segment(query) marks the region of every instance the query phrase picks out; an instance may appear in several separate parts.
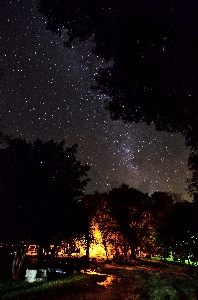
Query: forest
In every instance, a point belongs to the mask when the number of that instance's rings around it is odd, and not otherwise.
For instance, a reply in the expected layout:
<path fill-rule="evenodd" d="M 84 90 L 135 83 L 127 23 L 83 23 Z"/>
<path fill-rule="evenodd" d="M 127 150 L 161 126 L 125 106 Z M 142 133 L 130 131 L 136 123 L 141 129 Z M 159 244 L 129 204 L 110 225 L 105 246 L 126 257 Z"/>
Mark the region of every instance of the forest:
<path fill-rule="evenodd" d="M 16 248 L 12 266 L 12 278 L 18 280 L 20 277 L 29 244 L 38 244 L 39 248 L 37 266 L 42 266 L 44 257 L 43 248 L 49 248 L 50 244 L 55 244 L 54 253 L 63 240 L 69 244 L 71 254 L 76 241 L 81 241 L 86 253 L 85 258 L 89 262 L 89 250 L 94 241 L 93 229 L 96 222 L 102 237 L 102 243 L 106 253 L 107 261 L 110 255 L 115 259 L 123 258 L 127 260 L 136 257 L 138 247 L 145 253 L 156 255 L 165 259 L 171 255 L 175 260 L 197 263 L 198 255 L 197 251 L 198 235 L 197 215 L 198 211 L 198 200 L 196 190 L 197 180 L 197 171 L 194 167 L 194 156 L 189 158 L 189 164 L 193 173 L 192 179 L 188 182 L 192 196 L 192 202 L 182 200 L 180 195 L 169 192 L 163 192 L 157 191 L 151 195 L 146 194 L 123 183 L 108 192 L 100 193 L 96 191 L 92 194 L 85 194 L 84 189 L 89 181 L 88 174 L 90 167 L 86 165 L 82 165 L 80 161 L 76 159 L 77 145 L 67 148 L 63 142 L 57 143 L 52 140 L 45 142 L 38 140 L 31 143 L 23 139 L 4 136 L 2 140 L 0 152 L 0 176 L 1 184 L 0 189 L 1 195 L 0 238 L 2 245 L 14 244 Z"/>
<path fill-rule="evenodd" d="M 101 299 L 129 299 L 198 299 L 197 263 L 198 259 L 198 126 L 198 62 L 197 58 L 198 42 L 198 2 L 182 0 L 168 1 L 120 0 L 40 0 L 36 10 L 45 18 L 46 30 L 61 37 L 64 47 L 71 48 L 75 43 L 92 42 L 92 54 L 110 64 L 107 68 L 98 67 L 97 74 L 94 73 L 93 84 L 89 89 L 103 95 L 104 104 L 112 121 L 122 121 L 126 123 L 143 123 L 154 126 L 155 130 L 182 134 L 186 144 L 192 151 L 188 159 L 188 167 L 192 176 L 186 180 L 191 201 L 184 200 L 181 195 L 168 191 L 156 191 L 151 194 L 145 193 L 120 181 L 117 186 L 106 192 L 95 191 L 91 194 L 86 193 L 86 188 L 90 180 L 89 175 L 90 166 L 81 162 L 77 157 L 78 144 L 68 147 L 65 141 L 44 140 L 38 139 L 30 141 L 26 139 L 6 135 L 0 130 L 0 271 L 9 269 L 9 274 L 13 282 L 22 282 L 27 264 L 27 253 L 29 245 L 39 245 L 34 267 L 38 269 L 45 268 L 47 259 L 43 250 L 54 246 L 50 259 L 56 259 L 57 250 L 63 241 L 68 247 L 68 256 L 77 250 L 77 242 L 81 242 L 85 255 L 79 259 L 88 265 L 90 261 L 90 249 L 96 242 L 94 232 L 97 226 L 102 238 L 102 246 L 105 252 L 105 261 L 111 264 L 106 267 L 110 275 L 116 275 L 116 282 L 108 294 L 108 298 L 103 290 Z M 102 291 L 80 273 L 79 277 L 74 277 L 72 288 L 64 281 L 62 294 L 58 282 L 59 299 L 70 293 L 67 299 L 71 299 L 77 293 L 84 299 L 96 299 Z M 141 251 L 147 257 L 161 257 L 162 263 L 143 260 L 135 260 Z M 164 265 L 170 257 L 179 264 Z M 40 297 L 38 293 L 38 299 L 56 299 L 56 295 Z M 118 270 L 120 261 L 125 263 L 125 270 Z M 118 282 L 125 296 L 120 297 L 118 290 Z M 89 290 L 98 292 L 97 297 L 93 297 Z M 33 291 L 33 298 L 6 298 L 9 299 L 36 299 Z M 76 287 L 77 280 L 81 281 L 79 291 Z M 189 265 L 188 269 L 184 268 L 186 260 Z M 163 289 L 163 298 L 158 296 Z M 133 291 L 134 281 L 137 287 Z M 0 282 L 0 290 L 4 283 Z M 46 286 L 50 294 L 51 288 Z M 4 71 L 0 71 L 1 78 Z M 127 267 L 131 268 L 127 274 Z M 22 25 L 18 30 L 23 30 Z"/>

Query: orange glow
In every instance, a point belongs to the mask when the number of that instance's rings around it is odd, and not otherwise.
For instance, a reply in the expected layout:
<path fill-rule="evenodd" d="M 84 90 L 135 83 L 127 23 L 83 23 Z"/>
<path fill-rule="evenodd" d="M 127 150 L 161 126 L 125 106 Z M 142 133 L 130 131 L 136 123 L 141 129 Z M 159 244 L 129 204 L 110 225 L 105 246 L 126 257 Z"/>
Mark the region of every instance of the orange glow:
<path fill-rule="evenodd" d="M 105 275 L 107 274 L 103 274 L 96 272 L 98 271 L 94 271 L 91 269 L 87 269 L 85 270 L 81 270 L 81 273 L 93 275 Z"/>
<path fill-rule="evenodd" d="M 93 233 L 94 239 L 94 243 L 91 244 L 90 249 L 90 257 L 94 257 L 100 259 L 104 259 L 106 258 L 106 254 L 102 239 L 101 233 L 98 227 L 98 224 L 96 223 L 95 222 L 92 226 Z"/>
<path fill-rule="evenodd" d="M 28 250 L 26 254 L 27 255 L 37 255 L 37 245 L 29 245 Z"/>
<path fill-rule="evenodd" d="M 93 220 L 91 225 L 91 229 L 90 231 L 93 238 L 92 242 L 90 243 L 89 254 L 90 259 L 102 260 L 111 259 L 112 259 L 115 254 L 115 248 L 111 243 L 107 242 L 106 243 L 106 250 L 103 242 L 102 235 L 97 222 Z M 68 242 L 62 241 L 62 245 L 58 246 L 56 250 L 57 256 L 61 258 L 66 257 L 81 257 L 86 255 L 85 237 L 84 240 L 77 240 L 77 239 L 72 241 L 73 243 L 72 248 L 71 246 Z M 28 250 L 26 254 L 32 256 L 37 255 L 37 245 L 29 245 Z M 51 255 L 54 245 L 50 244 L 50 249 L 51 251 L 47 253 Z M 111 235 L 112 239 L 113 240 L 117 238 L 115 234 Z M 47 254 L 43 248 L 43 253 Z"/>
<path fill-rule="evenodd" d="M 85 269 L 87 270 L 81 270 L 81 272 L 87 274 L 91 275 L 106 276 L 106 279 L 105 280 L 101 282 L 97 282 L 97 284 L 106 287 L 104 288 L 108 288 L 108 286 L 112 284 L 114 280 L 118 280 L 119 283 L 120 279 L 119 277 L 118 279 L 116 275 L 111 275 L 100 273 L 97 272 L 97 271 L 89 269 Z"/>
<path fill-rule="evenodd" d="M 91 242 L 89 252 L 90 258 L 94 258 L 98 260 L 102 260 L 107 259 L 107 254 L 109 259 L 110 258 L 110 245 L 107 245 L 107 252 L 106 254 L 105 248 L 103 244 L 102 236 L 97 223 L 93 221 L 91 227 L 92 234 L 94 238 L 92 244 Z M 80 256 L 84 256 L 86 254 L 86 250 L 85 249 L 81 244 L 79 241 L 78 246 L 80 250 Z"/>
<path fill-rule="evenodd" d="M 97 282 L 98 285 L 101 285 L 107 288 L 108 288 L 109 284 L 110 286 L 115 279 L 116 281 L 117 276 L 116 278 L 116 275 L 107 275 L 106 280 L 102 282 Z"/>

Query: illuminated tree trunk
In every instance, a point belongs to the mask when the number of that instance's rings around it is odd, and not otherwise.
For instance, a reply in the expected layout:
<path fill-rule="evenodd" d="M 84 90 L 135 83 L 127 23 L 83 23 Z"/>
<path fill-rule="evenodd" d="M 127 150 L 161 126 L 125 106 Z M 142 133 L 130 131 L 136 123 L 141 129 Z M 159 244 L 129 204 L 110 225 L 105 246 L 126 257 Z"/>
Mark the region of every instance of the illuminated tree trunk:
<path fill-rule="evenodd" d="M 124 257 L 126 260 L 127 261 L 128 257 L 127 254 L 127 249 L 128 251 L 126 242 L 124 242 Z"/>
<path fill-rule="evenodd" d="M 104 249 L 105 247 L 106 260 L 109 261 L 108 254 L 107 242 L 105 241 L 103 241 Z"/>
<path fill-rule="evenodd" d="M 117 261 L 119 253 L 118 250 L 117 236 L 117 233 L 115 233 L 115 258 Z"/>
<path fill-rule="evenodd" d="M 89 262 L 89 256 L 90 252 L 89 254 L 90 246 L 90 237 L 89 232 L 86 236 L 86 261 Z"/>
<path fill-rule="evenodd" d="M 18 239 L 17 243 L 17 247 L 16 252 L 14 256 L 12 267 L 12 278 L 15 280 L 20 280 L 22 275 L 22 273 L 25 257 L 28 247 L 28 240 L 25 245 L 25 241 L 21 239 Z"/>

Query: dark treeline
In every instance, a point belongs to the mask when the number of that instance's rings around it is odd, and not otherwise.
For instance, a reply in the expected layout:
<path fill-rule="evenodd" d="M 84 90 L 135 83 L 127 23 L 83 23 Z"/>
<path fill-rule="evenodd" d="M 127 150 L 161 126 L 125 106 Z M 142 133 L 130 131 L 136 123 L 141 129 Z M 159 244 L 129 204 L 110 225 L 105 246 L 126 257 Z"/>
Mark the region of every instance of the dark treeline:
<path fill-rule="evenodd" d="M 89 249 L 93 239 L 93 221 L 98 224 L 102 237 L 104 247 L 108 259 L 108 245 L 110 245 L 115 258 L 123 257 L 127 258 L 135 256 L 135 250 L 139 247 L 145 252 L 161 254 L 165 259 L 171 252 L 175 257 L 197 259 L 198 228 L 197 221 L 198 203 L 196 189 L 196 169 L 193 165 L 193 160 L 196 156 L 190 158 L 190 166 L 194 175 L 189 183 L 194 199 L 191 203 L 187 201 L 181 201 L 180 196 L 172 193 L 159 192 L 149 195 L 123 184 L 107 193 L 95 193 L 91 195 L 84 195 L 84 190 L 89 180 L 88 176 L 89 166 L 83 165 L 76 158 L 77 144 L 67 149 L 63 142 L 57 143 L 52 140 L 45 142 L 38 140 L 30 143 L 22 139 L 5 137 L 0 152 L 0 242 L 6 244 L 15 244 L 16 248 L 12 268 L 12 277 L 17 280 L 20 278 L 28 246 L 31 242 L 39 245 L 39 249 L 37 265 L 41 267 L 43 259 L 43 246 L 48 247 L 52 243 L 57 247 L 64 240 L 71 244 L 76 240 L 81 240 L 84 244 L 87 261 L 89 257 Z"/>
<path fill-rule="evenodd" d="M 111 118 L 115 120 L 121 119 L 125 122 L 145 122 L 149 124 L 153 123 L 156 129 L 168 132 L 181 132 L 185 138 L 186 145 L 197 151 L 198 147 L 197 97 L 198 93 L 197 74 L 198 26 L 197 19 L 198 5 L 197 1 L 188 2 L 183 0 L 152 1 L 102 0 L 98 1 L 58 0 L 40 0 L 38 10 L 47 17 L 47 29 L 61 36 L 63 28 L 67 30 L 67 39 L 64 44 L 69 47 L 74 43 L 78 43 L 91 39 L 96 44 L 92 51 L 96 56 L 114 62 L 110 67 L 100 69 L 96 77 L 96 84 L 92 88 L 108 96 L 106 100 L 106 106 L 110 113 Z M 197 208 L 198 176 L 198 153 L 193 151 L 189 158 L 189 167 L 192 172 L 192 178 L 188 180 L 189 192 L 193 198 L 193 202 L 181 201 L 174 201 L 172 195 L 165 193 L 155 193 L 149 197 L 125 186 L 113 190 L 107 195 L 98 195 L 90 196 L 90 200 L 106 198 L 102 207 L 94 210 L 108 211 L 106 221 L 102 220 L 100 226 L 106 240 L 111 235 L 106 233 L 111 229 L 120 234 L 119 239 L 122 243 L 126 253 L 126 248 L 130 247 L 132 255 L 134 247 L 146 240 L 145 246 L 158 245 L 166 257 L 170 249 L 176 254 L 196 256 L 197 238 L 197 224 L 196 220 Z M 108 219 L 111 226 L 107 229 Z M 90 210 L 95 209 L 92 203 Z"/>
<path fill-rule="evenodd" d="M 198 205 L 198 155 L 196 151 L 189 158 L 189 167 L 192 172 L 192 177 L 188 182 L 193 202 L 182 201 L 178 195 L 160 192 L 149 195 L 123 184 L 107 193 L 96 193 L 92 195 L 84 195 L 84 190 L 89 180 L 88 176 L 89 166 L 83 165 L 76 158 L 77 145 L 67 148 L 63 142 L 57 143 L 52 140 L 45 142 L 38 140 L 30 143 L 25 140 L 2 136 L 2 142 L 0 150 L 0 243 L 13 243 L 17 247 L 13 258 L 12 275 L 16 281 L 20 278 L 29 242 L 39 244 L 38 266 L 42 265 L 43 255 L 42 250 L 44 245 L 59 245 L 62 240 L 69 241 L 76 239 L 83 240 L 86 250 L 86 257 L 89 258 L 89 248 L 92 242 L 92 221 L 97 222 L 102 235 L 104 248 L 111 244 L 116 257 L 133 257 L 138 246 L 144 251 L 159 254 L 165 258 L 171 253 L 176 258 L 198 260 L 198 225 L 197 221 Z M 92 1 L 74 1 L 40 0 L 39 9 L 48 19 L 47 29 L 60 34 L 63 27 L 67 29 L 68 39 L 64 45 L 71 46 L 72 42 L 92 38 L 96 46 L 93 50 L 94 54 L 108 61 L 112 59 L 114 63 L 111 67 L 100 70 L 97 76 L 95 89 L 108 95 L 107 106 L 113 119 L 121 119 L 126 122 L 140 122 L 153 123 L 156 129 L 171 132 L 180 132 L 184 135 L 186 143 L 194 150 L 198 150 L 197 98 L 198 94 L 197 57 L 197 18 L 198 2 L 176 1 L 136 1 L 104 0 L 98 1 L 93 5 Z"/>
<path fill-rule="evenodd" d="M 198 62 L 197 58 L 198 42 L 198 25 L 197 21 L 198 7 L 198 1 L 174 0 L 167 0 L 149 1 L 135 0 L 131 1 L 125 0 L 86 0 L 82 1 L 76 0 L 40 0 L 38 9 L 47 19 L 47 29 L 61 36 L 63 28 L 67 30 L 68 37 L 65 41 L 65 46 L 70 47 L 72 43 L 78 43 L 90 39 L 94 42 L 93 53 L 107 61 L 113 60 L 113 64 L 106 68 L 101 68 L 96 76 L 96 85 L 92 88 L 97 90 L 102 94 L 110 96 L 106 99 L 106 104 L 113 120 L 121 119 L 125 122 L 144 122 L 155 125 L 156 130 L 172 132 L 180 132 L 185 136 L 186 144 L 198 150 L 198 125 L 196 112 L 198 107 L 197 99 L 198 93 Z"/>
<path fill-rule="evenodd" d="M 64 145 L 64 142 L 57 143 L 53 141 L 44 142 L 40 140 L 30 143 L 23 139 L 11 138 L 6 137 L 3 142 L 2 148 L 0 150 L 0 241 L 4 243 L 12 243 L 17 244 L 16 254 L 13 260 L 12 275 L 14 279 L 18 279 L 22 269 L 27 248 L 30 241 L 39 244 L 39 254 L 38 265 L 42 263 L 42 254 L 43 245 L 52 243 L 59 244 L 63 238 L 70 238 L 74 236 L 81 236 L 86 230 L 85 216 L 86 212 L 84 211 L 80 201 L 83 196 L 83 191 L 88 181 L 87 174 L 89 170 L 89 165 L 83 165 L 76 158 L 77 144 L 67 149 Z"/>
<path fill-rule="evenodd" d="M 83 200 L 86 207 L 89 212 L 90 221 L 94 219 L 98 224 L 102 235 L 103 243 L 104 247 L 111 243 L 112 250 L 116 258 L 122 257 L 126 259 L 135 257 L 138 248 L 145 253 L 155 254 L 160 256 L 165 259 L 171 255 L 177 260 L 183 261 L 186 259 L 193 261 L 197 261 L 198 257 L 197 249 L 198 243 L 198 228 L 197 221 L 198 205 L 196 194 L 192 202 L 181 200 L 180 195 L 163 192 L 156 192 L 151 195 L 145 194 L 138 190 L 130 187 L 128 185 L 122 184 L 119 188 L 114 188 L 108 193 L 89 195 L 85 196 Z M 90 225 L 90 234 L 92 229 Z"/>

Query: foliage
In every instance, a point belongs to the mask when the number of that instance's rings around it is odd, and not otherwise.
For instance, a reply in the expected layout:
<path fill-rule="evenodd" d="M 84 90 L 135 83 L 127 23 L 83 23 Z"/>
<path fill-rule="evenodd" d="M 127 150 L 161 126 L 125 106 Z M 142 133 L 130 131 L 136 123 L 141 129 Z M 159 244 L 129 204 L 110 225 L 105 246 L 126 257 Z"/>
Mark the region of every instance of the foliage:
<path fill-rule="evenodd" d="M 44 299 L 45 297 L 49 297 L 54 298 L 64 296 L 67 292 L 72 290 L 76 291 L 77 288 L 80 289 L 85 285 L 86 279 L 85 275 L 74 275 L 67 278 L 45 282 L 40 282 L 30 283 L 22 281 L 18 282 L 8 281 L 0 282 L 1 295 L 1 299 L 20 299 L 18 300 L 27 299 Z"/>
<path fill-rule="evenodd" d="M 90 220 L 90 225 L 92 220 L 98 224 L 102 237 L 103 243 L 106 253 L 106 257 L 113 254 L 116 257 L 123 256 L 128 259 L 128 253 L 134 254 L 138 246 L 142 252 L 159 254 L 166 258 L 171 254 L 183 261 L 184 258 L 198 259 L 197 247 L 198 243 L 198 236 L 197 217 L 198 207 L 196 199 L 193 203 L 186 201 L 181 201 L 180 196 L 175 194 L 163 192 L 156 192 L 150 196 L 123 184 L 117 188 L 114 188 L 108 193 L 89 195 L 84 197 L 83 202 L 89 212 Z M 91 231 L 90 229 L 89 236 L 91 243 Z"/>
<path fill-rule="evenodd" d="M 121 249 L 124 243 L 123 235 L 120 229 L 117 221 L 115 217 L 112 213 L 111 209 L 109 205 L 110 198 L 108 193 L 104 193 L 99 195 L 95 194 L 95 195 L 98 199 L 99 200 L 97 209 L 94 217 L 94 221 L 98 224 L 99 229 L 101 233 L 103 245 L 106 253 L 106 257 L 108 261 L 110 255 L 117 256 L 119 252 L 118 248 L 120 248 Z"/>
<path fill-rule="evenodd" d="M 83 195 L 83 191 L 89 179 L 86 178 L 89 168 L 88 164 L 83 166 L 76 158 L 77 144 L 70 148 L 64 148 L 64 142 L 57 143 L 53 141 L 44 142 L 40 140 L 30 143 L 25 140 L 19 139 L 10 139 L 6 148 L 0 149 L 0 178 L 1 184 L 0 188 L 1 200 L 1 230 L 0 228 L 1 239 L 6 242 L 16 242 L 18 238 L 18 246 L 15 257 L 15 265 L 17 261 L 21 264 L 21 259 L 24 258 L 24 254 L 29 236 L 33 240 L 40 244 L 49 243 L 54 236 L 63 237 L 72 237 L 83 232 L 84 228 L 84 209 L 79 201 Z"/>
<path fill-rule="evenodd" d="M 64 149 L 64 142 L 56 143 L 51 140 L 45 143 L 40 140 L 30 143 L 21 139 L 11 139 L 7 148 L 1 149 L 0 154 L 1 166 L 0 170 L 1 186 L 1 199 L 6 223 L 10 226 L 12 220 L 15 224 L 16 229 L 22 228 L 28 230 L 41 229 L 51 233 L 56 227 L 67 223 L 68 228 L 68 232 L 73 233 L 70 214 L 68 212 L 77 207 L 78 200 L 83 196 L 83 191 L 89 179 L 84 179 L 87 175 L 89 169 L 88 165 L 82 166 L 80 161 L 77 161 L 75 157 L 77 145 Z"/>
<path fill-rule="evenodd" d="M 140 244 L 140 242 L 147 233 L 144 214 L 147 208 L 147 203 L 148 195 L 143 193 L 124 184 L 123 184 L 117 188 L 112 189 L 109 193 L 105 193 L 101 194 L 97 193 L 85 197 L 83 201 L 86 202 L 87 208 L 90 213 L 91 219 L 98 224 L 102 237 L 107 259 L 109 254 L 113 254 L 116 258 L 121 254 L 127 258 L 127 254 L 130 250 L 133 256 L 135 250 Z"/>
<path fill-rule="evenodd" d="M 188 201 L 173 201 L 172 195 L 165 193 L 158 192 L 151 195 L 150 201 L 151 225 L 155 230 L 155 237 L 154 241 L 153 248 L 156 253 L 160 253 L 165 258 L 172 254 L 175 259 L 180 259 L 181 263 L 188 259 L 190 264 L 190 259 L 198 260 L 197 248 L 198 242 L 198 236 L 197 217 L 198 207 L 195 201 L 191 203 Z"/>
<path fill-rule="evenodd" d="M 118 188 L 113 188 L 109 193 L 108 209 L 111 211 L 112 216 L 114 217 L 118 224 L 120 232 L 122 233 L 124 237 L 128 242 L 128 244 L 131 249 L 131 254 L 134 255 L 134 249 L 138 247 L 142 238 L 145 233 L 146 235 L 146 229 L 143 224 L 142 215 L 147 209 L 147 203 L 148 195 L 141 192 L 133 188 L 131 188 L 127 185 L 123 184 Z"/>
<path fill-rule="evenodd" d="M 153 122 L 157 130 L 164 130 L 169 132 L 178 131 L 184 133 L 186 144 L 195 149 L 198 147 L 198 130 L 197 113 L 198 79 L 197 72 L 198 68 L 197 51 L 198 25 L 197 21 L 198 7 L 197 1 L 173 0 L 162 1 L 118 0 L 83 1 L 75 0 L 60 1 L 56 0 L 40 0 L 39 11 L 48 18 L 47 29 L 61 35 L 63 27 L 67 29 L 68 35 L 68 40 L 65 44 L 69 47 L 72 42 L 85 40 L 91 38 L 95 43 L 94 53 L 108 61 L 113 60 L 113 66 L 101 70 L 96 77 L 97 83 L 94 88 L 108 95 L 107 106 L 113 119 L 121 119 L 125 122 L 136 122 L 143 121 L 149 124 Z"/>
<path fill-rule="evenodd" d="M 191 195 L 195 195 L 198 194 L 198 153 L 196 152 L 192 152 L 189 157 L 188 160 L 188 166 L 191 172 L 192 172 L 192 177 L 187 180 L 188 186 L 188 190 Z"/>

